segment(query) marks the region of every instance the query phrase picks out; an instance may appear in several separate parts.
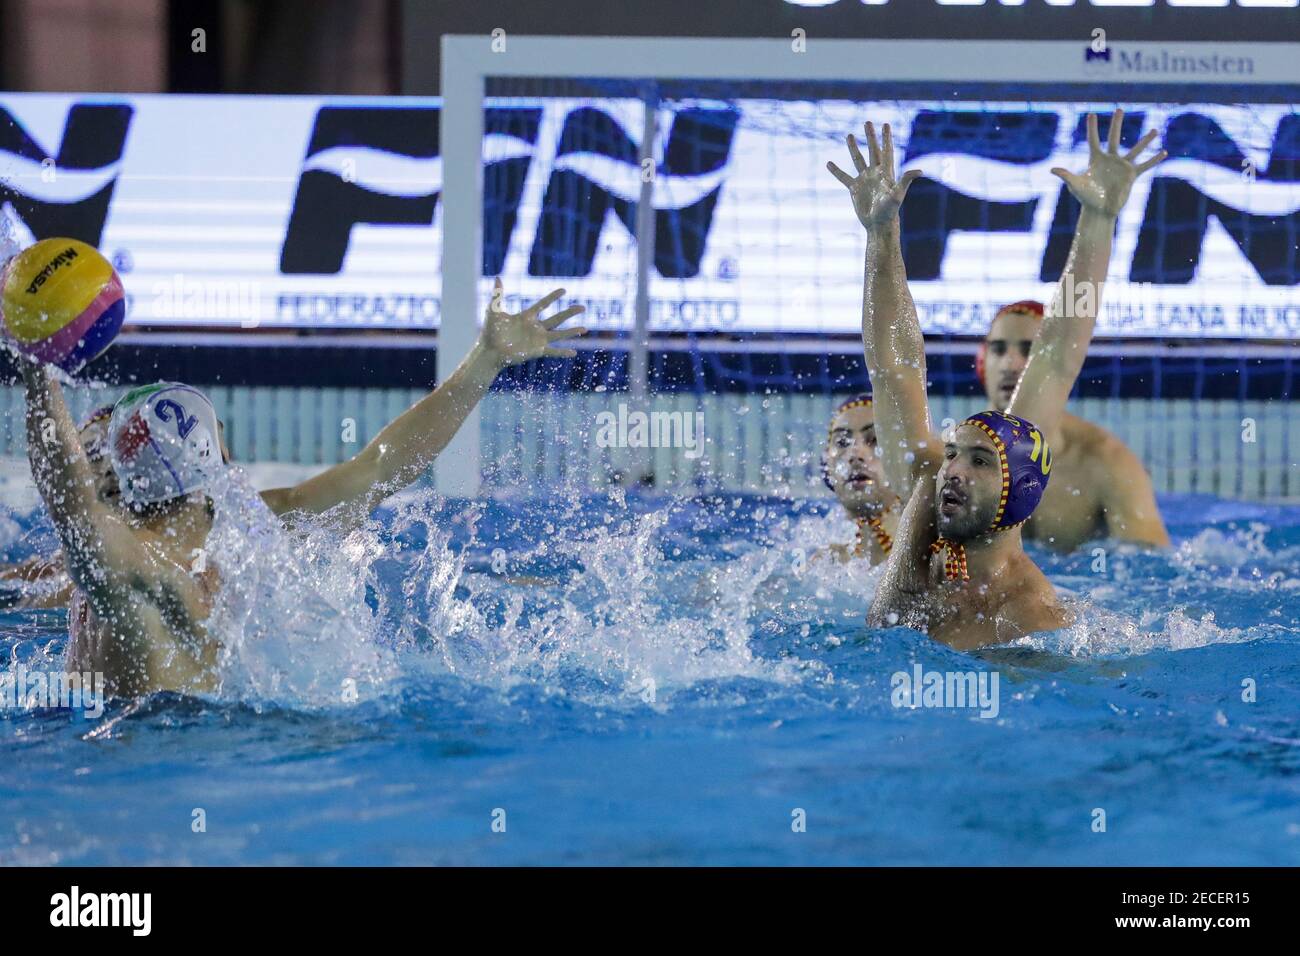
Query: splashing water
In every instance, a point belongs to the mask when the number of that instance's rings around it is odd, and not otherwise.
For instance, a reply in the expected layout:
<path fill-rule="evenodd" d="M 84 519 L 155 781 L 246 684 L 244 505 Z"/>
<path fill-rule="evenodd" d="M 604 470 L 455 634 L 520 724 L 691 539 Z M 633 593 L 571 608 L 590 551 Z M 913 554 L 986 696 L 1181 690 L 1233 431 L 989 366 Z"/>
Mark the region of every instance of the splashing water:
<path fill-rule="evenodd" d="M 739 573 L 727 568 L 726 587 L 709 587 L 697 566 L 665 555 L 658 541 L 672 517 L 672 506 L 634 515 L 618 492 L 611 500 L 615 510 L 568 535 L 556 535 L 553 521 L 543 522 L 543 538 L 533 547 L 513 549 L 510 562 L 517 566 L 548 564 L 560 573 L 549 578 L 520 574 L 485 575 L 482 566 L 467 568 L 464 554 L 453 549 L 450 529 L 439 530 L 430 523 L 431 494 L 409 499 L 393 516 L 391 540 L 412 556 L 403 560 L 378 547 L 379 615 L 400 646 L 431 649 L 442 671 L 503 689 L 524 682 L 554 682 L 578 671 L 612 703 L 620 694 L 644 696 L 702 680 L 747 676 L 778 680 L 791 677 L 788 665 L 756 657 L 749 646 L 748 614 L 757 588 L 767 575 L 756 573 L 755 565 L 769 568 L 774 560 L 752 555 Z M 400 586 L 383 586 L 391 566 L 401 565 Z M 471 509 L 464 522 L 472 530 L 482 509 Z M 570 500 L 570 516 L 581 509 L 581 501 Z"/>
<path fill-rule="evenodd" d="M 396 671 L 391 653 L 380 645 L 374 622 L 365 607 L 355 548 L 341 547 L 325 526 L 304 525 L 298 532 L 285 531 L 237 467 L 227 468 L 208 490 L 216 510 L 206 549 L 220 572 L 221 586 L 206 628 L 223 645 L 219 663 L 222 697 L 257 703 L 272 702 L 294 706 L 327 706 L 352 703 L 381 693 Z"/>
<path fill-rule="evenodd" d="M 214 495 L 218 510 L 209 549 L 224 583 L 210 626 L 223 635 L 222 693 L 204 701 L 162 694 L 91 721 L 53 710 L 0 710 L 5 767 L 16 753 L 49 773 L 0 775 L 0 862 L 607 863 L 1293 863 L 1300 859 L 1294 703 L 1300 688 L 1299 509 L 1162 498 L 1176 546 L 1164 554 L 1107 544 L 1104 574 L 1088 550 L 1067 557 L 1030 551 L 1080 613 L 1072 627 L 971 655 L 948 650 L 908 630 L 868 630 L 863 619 L 881 571 L 825 559 L 825 546 L 854 539 L 851 524 L 819 502 L 734 497 L 679 500 L 617 494 L 455 503 L 420 488 L 392 501 L 365 527 L 343 534 L 326 518 L 283 529 L 235 470 Z M 998 714 L 894 706 L 893 678 L 916 667 L 942 673 L 991 670 L 1002 676 Z M 8 612 L 0 616 L 0 667 L 58 665 L 67 639 L 60 612 Z M 226 831 L 222 840 L 185 840 L 196 791 Z M 8 557 L 19 558 L 40 536 L 41 520 L 17 514 Z M 482 836 L 493 808 L 509 810 L 511 839 L 487 844 Z M 1097 840 L 1088 813 L 1105 806 L 1113 838 Z M 789 838 L 792 807 L 808 811 L 808 838 Z"/>
<path fill-rule="evenodd" d="M 6 205 L 0 205 L 0 269 L 6 261 L 23 249 L 22 242 L 10 208 Z"/>

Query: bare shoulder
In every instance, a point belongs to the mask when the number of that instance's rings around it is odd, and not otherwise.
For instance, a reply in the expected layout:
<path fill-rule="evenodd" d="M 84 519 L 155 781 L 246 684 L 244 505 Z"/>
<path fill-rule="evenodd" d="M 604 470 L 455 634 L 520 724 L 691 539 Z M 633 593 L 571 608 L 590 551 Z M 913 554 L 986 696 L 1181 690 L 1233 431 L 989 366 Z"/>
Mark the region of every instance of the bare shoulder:
<path fill-rule="evenodd" d="M 164 604 L 172 610 L 183 608 L 202 618 L 210 608 L 210 602 L 220 583 L 218 569 L 200 549 L 190 549 L 168 536 L 144 529 L 133 529 L 143 548 L 144 560 L 136 567 L 129 583 L 130 589 L 155 604 Z"/>
<path fill-rule="evenodd" d="M 1103 429 L 1099 429 L 1102 436 L 1097 447 L 1097 457 L 1110 474 L 1130 480 L 1136 475 L 1145 475 L 1145 469 L 1140 459 L 1121 439 Z"/>
<path fill-rule="evenodd" d="M 1095 470 L 1098 478 L 1121 478 L 1131 481 L 1135 474 L 1145 474 L 1145 470 L 1139 458 L 1119 437 L 1101 426 L 1070 414 L 1062 426 L 1070 447 L 1071 457 Z"/>
<path fill-rule="evenodd" d="M 1024 570 L 1021 576 L 1022 586 L 1007 598 L 998 613 L 999 639 L 1011 639 L 1035 632 L 1055 630 L 1070 624 L 1070 617 L 1059 601 L 1054 587 L 1038 567 L 1026 557 Z"/>
<path fill-rule="evenodd" d="M 1068 626 L 1071 622 L 1070 616 L 1053 595 L 1047 597 L 1036 595 L 1031 598 L 1026 598 L 1007 610 L 1000 620 L 1016 633 L 1012 637 L 1021 636 L 1038 632 L 1051 631 Z"/>

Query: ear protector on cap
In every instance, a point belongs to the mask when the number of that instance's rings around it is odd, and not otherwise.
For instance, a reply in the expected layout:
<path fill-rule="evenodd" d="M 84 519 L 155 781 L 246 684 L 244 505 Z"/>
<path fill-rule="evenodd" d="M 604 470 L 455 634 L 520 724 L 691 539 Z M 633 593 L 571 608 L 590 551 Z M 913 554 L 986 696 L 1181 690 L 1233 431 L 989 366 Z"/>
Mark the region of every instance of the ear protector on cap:
<path fill-rule="evenodd" d="M 1021 524 L 1029 518 L 1039 503 L 1048 483 L 1051 467 L 1051 451 L 1045 439 L 1032 422 L 993 409 L 970 416 L 960 424 L 977 426 L 989 437 L 998 455 L 1002 478 L 1002 486 L 998 509 L 989 530 L 1007 530 Z"/>
<path fill-rule="evenodd" d="M 223 466 L 219 437 L 218 419 L 210 400 L 200 391 L 182 384 L 163 382 L 131 390 L 116 402 L 110 421 L 108 449 L 112 466 L 119 479 L 123 500 L 130 504 L 148 504 L 166 501 L 206 488 Z"/>

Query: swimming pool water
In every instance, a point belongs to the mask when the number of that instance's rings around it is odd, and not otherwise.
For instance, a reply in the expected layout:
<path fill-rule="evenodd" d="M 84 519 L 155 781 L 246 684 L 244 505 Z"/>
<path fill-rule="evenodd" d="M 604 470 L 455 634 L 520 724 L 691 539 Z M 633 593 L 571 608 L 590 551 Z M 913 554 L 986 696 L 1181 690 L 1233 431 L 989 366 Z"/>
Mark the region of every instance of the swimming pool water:
<path fill-rule="evenodd" d="M 342 537 L 320 529 L 287 543 L 307 569 L 301 579 L 262 582 L 285 601 L 252 602 L 258 636 L 243 639 L 228 691 L 216 700 L 159 695 L 135 705 L 114 701 L 97 721 L 63 710 L 0 710 L 0 863 L 41 864 L 1293 864 L 1300 863 L 1300 509 L 1183 496 L 1160 499 L 1176 546 L 1156 555 L 1104 542 L 1066 558 L 1030 550 L 1080 612 L 1075 628 L 973 655 L 953 652 L 909 630 L 869 631 L 862 621 L 879 572 L 828 565 L 813 556 L 817 548 L 852 535 L 826 502 L 727 496 L 680 500 L 638 495 L 446 502 L 424 492 L 381 513 L 375 530 Z M 971 708 L 894 707 L 893 674 L 921 671 L 998 673 L 998 715 L 986 718 Z M 67 636 L 63 612 L 0 612 L 0 669 L 58 667 Z M 8 559 L 24 557 L 50 537 L 39 516 L 10 516 L 0 533 Z M 318 606 L 301 597 L 304 580 L 323 592 Z M 355 673 L 352 694 L 337 691 Z"/>

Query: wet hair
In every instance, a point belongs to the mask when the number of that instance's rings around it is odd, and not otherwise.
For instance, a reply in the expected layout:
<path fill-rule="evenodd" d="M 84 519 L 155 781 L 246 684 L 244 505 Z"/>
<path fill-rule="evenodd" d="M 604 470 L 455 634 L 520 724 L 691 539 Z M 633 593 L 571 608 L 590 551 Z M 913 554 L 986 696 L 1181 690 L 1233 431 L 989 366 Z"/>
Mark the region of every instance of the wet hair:
<path fill-rule="evenodd" d="M 1045 308 L 1042 302 L 1035 300 L 1021 300 L 1001 307 L 995 315 L 994 321 L 1004 314 L 1017 313 L 1029 314 L 1039 319 L 1044 318 Z"/>

